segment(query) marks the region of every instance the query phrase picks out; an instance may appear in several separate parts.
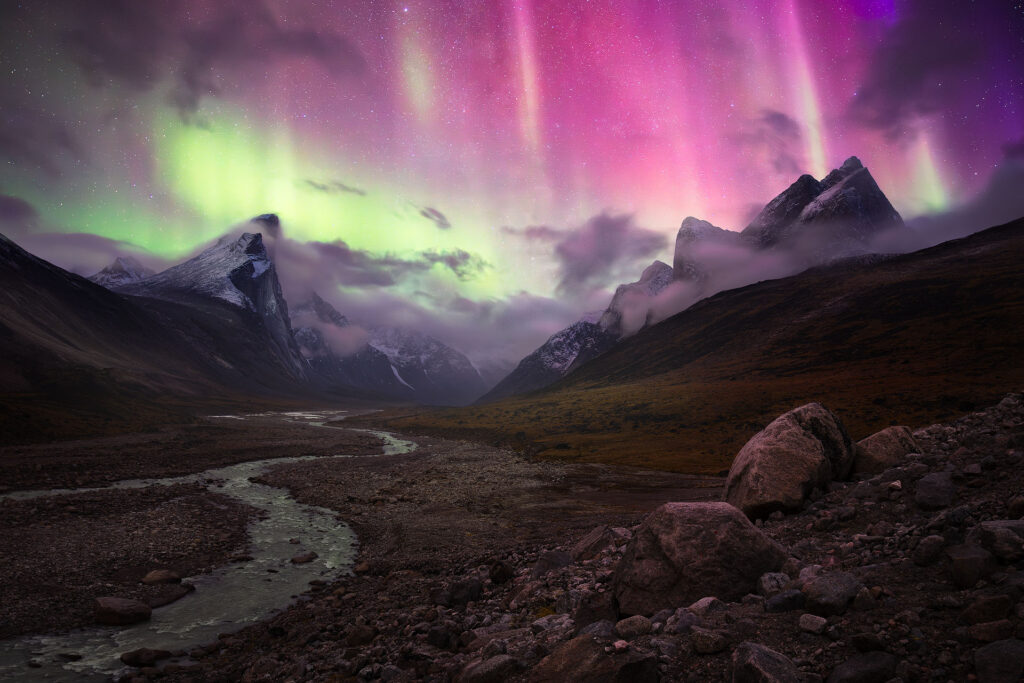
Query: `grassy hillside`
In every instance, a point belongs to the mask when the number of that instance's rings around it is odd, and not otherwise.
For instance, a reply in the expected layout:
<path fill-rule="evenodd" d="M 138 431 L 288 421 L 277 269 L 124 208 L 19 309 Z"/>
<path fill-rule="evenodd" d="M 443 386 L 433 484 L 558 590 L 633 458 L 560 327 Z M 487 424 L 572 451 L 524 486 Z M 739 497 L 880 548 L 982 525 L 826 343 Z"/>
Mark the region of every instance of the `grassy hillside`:
<path fill-rule="evenodd" d="M 923 251 L 881 260 L 868 258 L 844 262 L 718 294 L 629 339 L 546 390 L 484 406 L 392 414 L 386 421 L 395 428 L 504 443 L 535 451 L 544 457 L 637 465 L 698 474 L 724 471 L 743 442 L 780 413 L 814 399 L 837 411 L 855 439 L 891 424 L 928 425 L 997 400 L 1008 391 L 1024 389 L 1024 219 Z"/>

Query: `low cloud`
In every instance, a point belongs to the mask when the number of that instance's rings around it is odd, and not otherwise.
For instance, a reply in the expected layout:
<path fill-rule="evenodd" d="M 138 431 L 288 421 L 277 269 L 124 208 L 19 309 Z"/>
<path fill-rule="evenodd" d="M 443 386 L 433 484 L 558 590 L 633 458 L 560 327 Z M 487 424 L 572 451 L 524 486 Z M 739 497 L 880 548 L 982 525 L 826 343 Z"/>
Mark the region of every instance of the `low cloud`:
<path fill-rule="evenodd" d="M 502 233 L 509 235 L 516 236 L 531 242 L 556 242 L 566 238 L 567 231 L 541 225 L 542 226 L 529 226 L 522 228 L 518 228 L 510 226 L 502 226 L 500 229 Z"/>
<path fill-rule="evenodd" d="M 304 182 L 307 186 L 319 192 L 330 194 L 350 193 L 360 196 L 366 196 L 367 192 L 360 188 L 351 186 L 337 180 L 332 180 L 324 182 L 320 182 L 312 179 L 306 179 Z"/>
<path fill-rule="evenodd" d="M 607 287 L 609 283 L 632 277 L 641 269 L 640 263 L 651 258 L 666 247 L 667 240 L 663 234 L 636 226 L 632 215 L 614 215 L 603 213 L 592 218 L 575 230 L 569 231 L 555 246 L 555 254 L 558 260 L 560 277 L 558 287 L 559 293 L 577 296 L 589 290 Z"/>

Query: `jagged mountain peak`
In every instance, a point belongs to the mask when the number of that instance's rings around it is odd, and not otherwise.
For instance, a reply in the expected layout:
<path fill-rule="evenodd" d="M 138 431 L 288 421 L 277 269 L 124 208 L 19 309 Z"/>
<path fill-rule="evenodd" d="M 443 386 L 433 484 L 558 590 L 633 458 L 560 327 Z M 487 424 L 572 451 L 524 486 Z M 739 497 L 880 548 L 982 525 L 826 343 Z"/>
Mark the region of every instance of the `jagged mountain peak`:
<path fill-rule="evenodd" d="M 313 314 L 321 323 L 330 324 L 342 328 L 350 326 L 352 323 L 348 318 L 336 310 L 333 305 L 322 298 L 314 291 L 308 300 L 294 309 L 295 314 Z"/>
<path fill-rule="evenodd" d="M 112 263 L 88 278 L 92 282 L 111 289 L 128 283 L 140 281 L 155 274 L 153 270 L 144 266 L 132 257 L 125 257 L 119 256 Z"/>

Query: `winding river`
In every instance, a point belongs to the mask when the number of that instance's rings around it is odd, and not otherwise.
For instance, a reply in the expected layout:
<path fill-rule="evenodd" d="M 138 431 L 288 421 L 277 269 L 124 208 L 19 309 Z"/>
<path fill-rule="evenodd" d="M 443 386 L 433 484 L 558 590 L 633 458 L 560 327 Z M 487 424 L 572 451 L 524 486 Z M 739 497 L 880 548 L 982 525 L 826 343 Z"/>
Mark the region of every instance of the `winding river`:
<path fill-rule="evenodd" d="M 154 610 L 151 621 L 126 628 L 90 627 L 58 635 L 23 637 L 0 642 L 0 681 L 100 681 L 131 670 L 119 661 L 120 654 L 141 648 L 182 651 L 215 641 L 219 634 L 233 632 L 264 619 L 293 603 L 313 579 L 328 579 L 350 571 L 357 554 L 357 539 L 352 529 L 331 510 L 299 503 L 284 490 L 250 481 L 272 466 L 326 457 L 342 459 L 356 456 L 342 454 L 335 456 L 305 456 L 252 461 L 178 477 L 126 480 L 103 488 L 12 492 L 0 497 L 20 500 L 87 491 L 141 488 L 182 483 L 198 483 L 265 512 L 248 525 L 250 561 L 226 565 L 210 573 L 188 578 L 197 590 L 172 604 Z M 283 418 L 332 429 L 327 420 L 343 416 L 344 410 L 282 414 Z M 416 445 L 385 432 L 370 431 L 384 440 L 383 456 L 411 452 Z M 314 551 L 318 558 L 307 564 L 292 564 L 289 560 L 299 552 Z M 246 416 L 215 416 L 221 419 L 246 419 Z M 301 546 L 290 543 L 292 538 L 301 539 Z"/>

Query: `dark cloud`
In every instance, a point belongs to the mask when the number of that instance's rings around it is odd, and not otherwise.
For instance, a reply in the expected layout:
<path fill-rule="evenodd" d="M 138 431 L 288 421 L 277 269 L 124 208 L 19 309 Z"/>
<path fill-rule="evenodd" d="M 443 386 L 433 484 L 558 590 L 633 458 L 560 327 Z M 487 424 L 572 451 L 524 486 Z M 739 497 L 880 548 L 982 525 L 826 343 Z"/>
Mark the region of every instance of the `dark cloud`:
<path fill-rule="evenodd" d="M 501 226 L 501 232 L 511 235 L 521 237 L 529 241 L 544 241 L 555 242 L 562 239 L 567 235 L 566 231 L 542 225 L 540 226 L 529 226 L 522 228 L 517 228 L 510 226 Z"/>
<path fill-rule="evenodd" d="M 38 214 L 35 208 L 28 202 L 18 197 L 0 194 L 0 223 L 6 224 L 15 223 L 22 224 L 33 223 L 38 219 Z"/>
<path fill-rule="evenodd" d="M 306 179 L 304 184 L 313 189 L 327 194 L 348 193 L 364 196 L 368 193 L 363 189 L 351 186 L 337 180 L 332 180 L 325 182 L 321 182 L 310 179 Z"/>
<path fill-rule="evenodd" d="M 231 0 L 216 3 L 213 16 L 193 11 L 188 4 L 174 0 L 78 0 L 65 6 L 71 28 L 60 34 L 71 57 L 90 81 L 99 86 L 114 82 L 142 91 L 151 89 L 166 80 L 171 82 L 171 102 L 184 114 L 195 112 L 202 97 L 220 94 L 221 88 L 218 81 L 226 76 L 231 81 L 240 69 L 263 69 L 268 61 L 296 58 L 314 60 L 333 76 L 359 73 L 365 69 L 365 60 L 353 43 L 338 33 L 314 28 L 286 25 L 280 22 L 265 4 L 259 1 Z"/>
<path fill-rule="evenodd" d="M 428 251 L 421 252 L 420 257 L 424 262 L 433 265 L 441 265 L 452 271 L 458 279 L 463 280 L 471 279 L 489 268 L 490 264 L 480 257 L 469 253 L 461 249 L 456 250 Z"/>
<path fill-rule="evenodd" d="M 33 167 L 52 177 L 62 176 L 68 167 L 84 159 L 85 155 L 76 137 L 68 127 L 53 114 L 19 102 L 0 90 L 0 156 L 16 163 Z"/>
<path fill-rule="evenodd" d="M 420 210 L 420 215 L 433 222 L 439 229 L 444 230 L 450 229 L 452 225 L 448 218 L 440 211 L 432 207 L 425 207 Z"/>
<path fill-rule="evenodd" d="M 632 215 L 613 215 L 602 213 L 592 218 L 579 228 L 568 232 L 555 246 L 555 254 L 559 260 L 560 278 L 558 288 L 561 293 L 574 295 L 584 293 L 587 289 L 605 288 L 611 283 L 639 270 L 638 263 L 650 258 L 666 247 L 666 237 L 660 233 L 635 226 Z"/>
<path fill-rule="evenodd" d="M 765 108 L 754 118 L 746 122 L 738 132 L 733 135 L 732 139 L 745 149 L 745 153 L 761 165 L 770 165 L 775 172 L 788 175 L 802 172 L 802 148 L 803 128 L 799 122 L 783 112 Z"/>
<path fill-rule="evenodd" d="M 960 93 L 964 87 L 978 81 L 978 69 L 985 64 L 1006 64 L 1012 69 L 1024 61 L 1024 42 L 1019 38 L 1024 27 L 1024 15 L 1014 11 L 1010 2 L 965 2 L 961 0 L 911 0 L 901 11 L 901 19 L 889 29 L 871 58 L 864 79 L 851 103 L 850 114 L 857 121 L 897 137 L 919 117 L 946 111 L 963 103 Z M 994 74 L 994 83 L 1004 79 Z"/>

